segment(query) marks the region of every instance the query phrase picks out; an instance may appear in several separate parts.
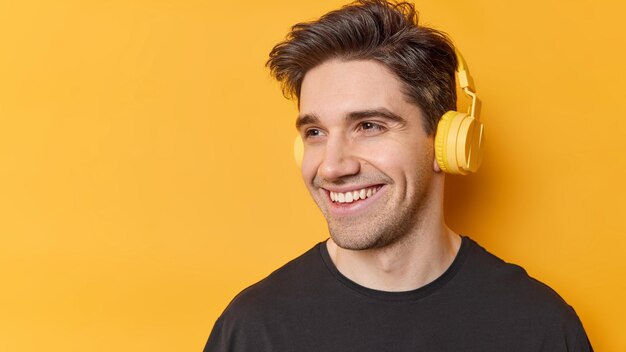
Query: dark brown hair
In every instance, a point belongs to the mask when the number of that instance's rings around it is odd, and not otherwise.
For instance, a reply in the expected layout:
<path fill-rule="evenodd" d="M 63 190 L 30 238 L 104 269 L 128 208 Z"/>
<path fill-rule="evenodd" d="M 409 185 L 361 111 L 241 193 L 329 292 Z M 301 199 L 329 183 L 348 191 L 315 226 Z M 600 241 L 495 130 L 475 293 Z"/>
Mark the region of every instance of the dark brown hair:
<path fill-rule="evenodd" d="M 453 45 L 445 33 L 426 27 L 418 25 L 418 16 L 413 4 L 404 2 L 392 3 L 382 0 L 360 0 L 328 13 L 316 21 L 295 24 L 284 41 L 276 45 L 272 50 L 267 64 L 272 74 L 282 85 L 283 93 L 286 97 L 299 99 L 302 81 L 308 71 L 330 59 L 353 60 L 373 60 L 383 64 L 394 73 L 404 83 L 405 93 L 409 101 L 417 105 L 425 116 L 424 127 L 428 134 L 433 135 L 436 131 L 438 121 L 445 112 L 456 108 L 455 70 L 458 64 Z"/>

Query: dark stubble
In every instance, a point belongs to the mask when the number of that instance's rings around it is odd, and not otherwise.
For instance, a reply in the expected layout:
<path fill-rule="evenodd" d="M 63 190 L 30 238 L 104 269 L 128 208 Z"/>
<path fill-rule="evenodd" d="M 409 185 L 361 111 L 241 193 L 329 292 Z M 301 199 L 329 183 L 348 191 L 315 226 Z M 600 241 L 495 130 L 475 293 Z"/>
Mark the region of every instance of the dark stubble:
<path fill-rule="evenodd" d="M 366 179 L 361 176 L 353 176 L 333 182 L 334 185 L 353 184 L 384 184 L 391 189 L 384 190 L 387 194 L 382 198 L 376 200 L 377 209 L 371 209 L 375 212 L 369 211 L 363 215 L 345 219 L 334 218 L 325 207 L 319 203 L 324 201 L 314 198 L 326 219 L 331 238 L 341 248 L 352 250 L 360 250 L 377 249 L 393 245 L 405 239 L 420 224 L 427 197 L 431 174 L 421 171 L 418 179 L 422 184 L 412 185 L 417 192 L 407 195 L 400 196 L 409 197 L 406 203 L 401 197 L 399 203 L 404 205 L 395 209 L 387 201 L 397 200 L 399 194 L 392 194 L 395 189 L 393 181 L 385 175 L 377 180 Z M 327 184 L 315 177 L 314 186 L 321 187 Z"/>

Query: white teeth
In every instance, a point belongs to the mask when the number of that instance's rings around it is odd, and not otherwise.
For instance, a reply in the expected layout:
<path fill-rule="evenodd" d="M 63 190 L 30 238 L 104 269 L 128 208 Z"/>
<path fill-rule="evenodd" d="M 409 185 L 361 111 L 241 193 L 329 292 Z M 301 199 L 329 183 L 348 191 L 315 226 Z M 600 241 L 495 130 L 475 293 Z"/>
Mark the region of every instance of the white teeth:
<path fill-rule="evenodd" d="M 376 186 L 371 188 L 366 188 L 358 190 L 343 193 L 337 192 L 330 192 L 330 197 L 332 202 L 345 203 L 351 203 L 358 200 L 363 199 L 370 197 L 376 193 L 378 188 Z"/>

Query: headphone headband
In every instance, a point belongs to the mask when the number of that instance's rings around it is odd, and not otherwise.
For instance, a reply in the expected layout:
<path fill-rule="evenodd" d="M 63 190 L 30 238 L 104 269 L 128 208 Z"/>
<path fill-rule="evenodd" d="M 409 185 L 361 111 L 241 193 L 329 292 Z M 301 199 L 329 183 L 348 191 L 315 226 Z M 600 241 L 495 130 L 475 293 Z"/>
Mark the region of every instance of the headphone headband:
<path fill-rule="evenodd" d="M 472 100 L 471 104 L 469 108 L 469 115 L 477 119 L 479 118 L 475 114 L 475 108 L 477 104 L 477 98 L 476 93 L 472 85 L 471 76 L 469 72 L 469 68 L 464 58 L 458 49 L 455 48 L 455 51 L 457 59 L 457 70 L 459 85 L 463 90 L 465 94 L 471 98 Z"/>

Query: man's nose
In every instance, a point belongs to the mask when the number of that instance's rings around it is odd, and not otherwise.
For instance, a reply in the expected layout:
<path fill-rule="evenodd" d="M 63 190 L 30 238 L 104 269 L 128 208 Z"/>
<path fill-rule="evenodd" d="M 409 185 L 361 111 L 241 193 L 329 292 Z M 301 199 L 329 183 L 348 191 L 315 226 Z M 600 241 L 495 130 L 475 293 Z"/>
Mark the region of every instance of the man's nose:
<path fill-rule="evenodd" d="M 318 175 L 328 181 L 332 181 L 343 177 L 357 174 L 360 170 L 360 164 L 358 158 L 355 157 L 353 147 L 345 138 L 337 137 L 335 138 L 329 138 L 326 143 L 324 151 L 323 158 L 318 170 Z"/>

